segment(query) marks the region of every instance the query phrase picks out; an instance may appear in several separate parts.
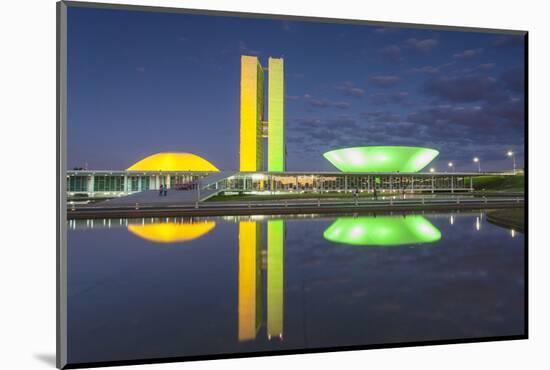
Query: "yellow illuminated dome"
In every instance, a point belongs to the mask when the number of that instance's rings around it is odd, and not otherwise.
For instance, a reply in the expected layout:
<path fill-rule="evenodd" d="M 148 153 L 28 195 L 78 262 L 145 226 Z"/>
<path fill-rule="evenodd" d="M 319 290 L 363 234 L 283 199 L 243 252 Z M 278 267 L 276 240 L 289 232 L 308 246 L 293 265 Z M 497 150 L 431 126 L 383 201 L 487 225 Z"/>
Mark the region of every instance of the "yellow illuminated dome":
<path fill-rule="evenodd" d="M 173 243 L 190 241 L 201 237 L 209 232 L 215 227 L 216 223 L 212 221 L 207 222 L 193 223 L 177 223 L 173 222 L 150 224 L 131 224 L 127 226 L 129 231 L 143 239 L 157 243 Z"/>
<path fill-rule="evenodd" d="M 157 153 L 149 156 L 135 163 L 126 170 L 131 171 L 179 171 L 202 172 L 220 172 L 213 164 L 201 157 L 191 153 L 179 152 L 168 152 L 166 153 Z"/>

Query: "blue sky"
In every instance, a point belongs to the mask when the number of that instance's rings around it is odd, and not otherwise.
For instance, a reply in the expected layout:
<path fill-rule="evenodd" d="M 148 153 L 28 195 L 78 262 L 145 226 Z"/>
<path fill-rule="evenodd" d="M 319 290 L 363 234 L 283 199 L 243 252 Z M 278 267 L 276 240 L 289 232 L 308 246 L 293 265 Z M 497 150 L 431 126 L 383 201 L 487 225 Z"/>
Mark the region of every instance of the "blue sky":
<path fill-rule="evenodd" d="M 407 145 L 432 147 L 442 152 L 432 165 L 443 171 L 451 160 L 458 170 L 478 170 L 471 158 L 480 156 L 484 170 L 510 169 L 512 163 L 505 153 L 511 149 L 517 153 L 518 167 L 522 167 L 524 138 L 524 37 L 500 34 L 306 22 L 68 7 L 68 166 L 95 169 L 124 169 L 145 156 L 161 151 L 186 151 L 202 156 L 221 169 L 238 169 L 240 55 L 257 55 L 265 66 L 269 56 L 285 58 L 287 170 L 336 170 L 321 156 L 325 151 L 350 146 L 375 145 Z"/>

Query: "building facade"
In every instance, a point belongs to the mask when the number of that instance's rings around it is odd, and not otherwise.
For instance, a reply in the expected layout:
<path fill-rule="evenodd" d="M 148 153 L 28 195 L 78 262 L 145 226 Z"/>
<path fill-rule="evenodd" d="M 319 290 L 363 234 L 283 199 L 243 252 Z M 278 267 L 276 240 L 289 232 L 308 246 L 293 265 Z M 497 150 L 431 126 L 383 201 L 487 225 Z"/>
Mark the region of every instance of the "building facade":
<path fill-rule="evenodd" d="M 243 172 L 249 172 L 264 171 L 265 139 L 267 137 L 267 171 L 285 171 L 285 142 L 284 131 L 285 111 L 284 99 L 285 95 L 284 80 L 284 61 L 280 58 L 269 58 L 267 71 L 268 75 L 267 94 L 267 118 L 264 111 L 265 97 L 264 74 L 266 70 L 261 65 L 257 57 L 242 55 L 241 59 L 240 106 L 240 144 L 239 169 Z"/>
<path fill-rule="evenodd" d="M 264 71 L 257 57 L 247 56 L 241 56 L 241 63 L 240 106 L 240 171 L 262 171 L 264 154 L 263 149 L 264 86 Z"/>
<path fill-rule="evenodd" d="M 282 172 L 286 170 L 285 155 L 285 106 L 284 63 L 283 59 L 269 58 L 268 98 L 268 128 L 267 143 L 268 147 L 267 166 L 267 171 L 272 172 Z"/>
<path fill-rule="evenodd" d="M 376 173 L 349 174 L 337 172 L 319 172 L 315 173 L 299 172 L 282 172 L 278 173 L 262 172 L 234 172 L 230 173 L 208 172 L 165 172 L 153 171 L 136 173 L 135 171 L 67 171 L 67 194 L 70 200 L 90 198 L 112 198 L 149 190 L 158 190 L 161 184 L 172 190 L 183 184 L 200 181 L 201 190 L 214 190 L 218 193 L 293 193 L 368 192 L 393 193 L 410 193 L 461 192 L 473 190 L 473 177 L 492 174 L 488 173 L 414 173 L 410 174 Z"/>

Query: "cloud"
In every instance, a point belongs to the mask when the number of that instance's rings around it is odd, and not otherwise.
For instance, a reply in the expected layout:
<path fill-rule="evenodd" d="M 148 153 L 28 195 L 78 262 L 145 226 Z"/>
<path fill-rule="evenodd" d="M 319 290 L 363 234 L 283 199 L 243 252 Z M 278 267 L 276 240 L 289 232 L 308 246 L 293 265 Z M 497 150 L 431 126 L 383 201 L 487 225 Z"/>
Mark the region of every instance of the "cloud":
<path fill-rule="evenodd" d="M 386 111 L 375 111 L 373 112 L 364 112 L 359 115 L 366 121 L 372 123 L 395 123 L 401 121 L 401 115 Z"/>
<path fill-rule="evenodd" d="M 413 73 L 436 74 L 442 72 L 449 67 L 450 67 L 456 64 L 456 63 L 457 62 L 454 61 L 450 62 L 435 66 L 429 65 L 427 65 L 420 67 L 413 68 L 409 71 Z"/>
<path fill-rule="evenodd" d="M 394 34 L 399 32 L 399 28 L 395 27 L 382 27 L 378 28 L 373 29 L 373 33 L 379 35 L 383 35 Z"/>
<path fill-rule="evenodd" d="M 322 120 L 318 118 L 306 118 L 297 120 L 293 128 L 300 136 L 306 138 L 301 142 L 297 143 L 295 151 L 306 152 L 318 152 L 320 147 L 324 151 L 328 147 L 337 147 L 371 145 L 393 145 L 418 145 L 419 131 L 415 124 L 401 120 L 399 115 L 389 112 L 379 112 L 365 112 L 360 115 L 362 123 L 355 117 L 351 115 L 340 115 L 336 117 Z"/>
<path fill-rule="evenodd" d="M 386 93 L 376 93 L 370 94 L 368 98 L 374 104 L 380 105 L 391 104 L 401 104 L 406 102 L 409 96 L 409 92 L 399 91 L 398 92 Z"/>
<path fill-rule="evenodd" d="M 484 63 L 479 65 L 480 69 L 487 70 L 493 69 L 494 68 L 496 64 L 494 63 Z"/>
<path fill-rule="evenodd" d="M 427 66 L 419 67 L 411 69 L 411 72 L 416 73 L 421 73 L 434 74 L 439 72 L 439 69 L 440 68 L 428 65 Z"/>
<path fill-rule="evenodd" d="M 497 37 L 493 40 L 492 45 L 496 47 L 512 47 L 523 46 L 524 44 L 524 37 L 521 35 L 503 35 Z"/>
<path fill-rule="evenodd" d="M 427 125 L 435 127 L 444 126 L 448 129 L 459 126 L 477 126 L 482 123 L 486 126 L 490 126 L 495 120 L 486 118 L 486 112 L 479 106 L 463 107 L 465 106 L 457 106 L 446 104 L 438 105 L 426 107 L 418 111 L 409 114 L 407 118 L 410 122 Z"/>
<path fill-rule="evenodd" d="M 339 135 L 337 134 L 335 130 L 325 129 L 320 129 L 322 130 L 317 130 L 309 132 L 309 136 L 314 139 L 316 139 L 320 142 L 327 143 L 337 139 Z M 308 148 L 306 151 L 310 151 Z"/>
<path fill-rule="evenodd" d="M 320 108 L 327 108 L 331 106 L 331 104 L 328 100 L 324 99 L 317 99 L 308 94 L 304 94 L 304 99 L 307 105 L 311 107 Z"/>
<path fill-rule="evenodd" d="M 483 49 L 482 48 L 478 48 L 476 49 L 468 49 L 461 52 L 453 55 L 453 58 L 456 59 L 460 60 L 471 59 L 475 57 L 480 55 L 483 51 Z"/>
<path fill-rule="evenodd" d="M 521 133 L 523 125 L 523 104 L 519 100 L 516 105 L 509 101 L 504 101 L 497 105 L 492 104 L 472 105 L 438 105 L 425 107 L 408 115 L 407 120 L 415 124 L 423 126 L 425 137 L 432 140 L 446 141 L 460 143 L 473 141 L 478 142 L 481 138 L 485 144 L 498 143 L 510 143 Z M 501 109 L 506 106 L 509 109 Z"/>
<path fill-rule="evenodd" d="M 394 63 L 400 63 L 403 61 L 402 50 L 403 48 L 422 53 L 426 54 L 430 52 L 434 48 L 438 45 L 438 41 L 432 38 L 422 39 L 411 38 L 406 40 L 402 46 L 396 45 L 394 44 L 388 45 L 381 49 L 380 53 L 384 60 Z"/>
<path fill-rule="evenodd" d="M 301 98 L 299 96 L 291 95 L 287 95 L 285 96 L 286 100 L 291 101 L 297 101 Z"/>
<path fill-rule="evenodd" d="M 524 79 L 524 71 L 523 67 L 514 67 L 502 72 L 500 78 L 505 88 L 517 93 L 524 93 L 525 82 Z"/>
<path fill-rule="evenodd" d="M 438 45 L 438 41 L 435 39 L 431 38 L 425 39 L 421 39 L 411 38 L 407 40 L 406 40 L 405 44 L 407 48 L 411 49 L 418 52 L 427 53 L 429 52 Z"/>
<path fill-rule="evenodd" d="M 316 117 L 298 118 L 293 121 L 296 125 L 293 127 L 299 131 L 306 131 L 308 132 L 312 130 L 325 129 L 333 130 L 337 132 L 343 132 L 339 130 L 353 129 L 357 128 L 358 121 L 355 118 L 348 114 L 344 114 L 331 118 L 321 119 Z"/>
<path fill-rule="evenodd" d="M 305 141 L 305 136 L 293 135 L 287 138 L 286 137 L 286 142 L 292 144 L 303 144 Z"/>
<path fill-rule="evenodd" d="M 381 76 L 373 76 L 369 78 L 369 82 L 374 85 L 378 87 L 384 87 L 382 88 L 392 87 L 396 85 L 401 81 L 399 77 L 398 76 L 390 75 L 385 75 Z"/>
<path fill-rule="evenodd" d="M 335 108 L 342 109 L 348 109 L 352 106 L 351 105 L 350 103 L 342 102 L 335 102 L 337 103 L 333 103 L 333 105 Z"/>
<path fill-rule="evenodd" d="M 488 105 L 486 109 L 489 114 L 493 115 L 502 119 L 511 126 L 518 128 L 523 129 L 525 122 L 525 103 L 523 98 L 508 98 L 510 99 L 503 100 L 499 102 Z"/>
<path fill-rule="evenodd" d="M 304 99 L 307 105 L 312 108 L 322 108 L 320 109 L 329 108 L 348 109 L 351 107 L 351 103 L 343 102 L 333 101 L 325 99 L 318 99 L 308 94 L 304 94 Z"/>
<path fill-rule="evenodd" d="M 290 22 L 285 20 L 284 19 L 281 23 L 281 29 L 286 32 L 292 31 L 292 26 Z"/>
<path fill-rule="evenodd" d="M 141 73 L 145 72 L 146 68 L 145 70 L 145 67 L 141 66 L 135 68 L 136 71 Z"/>
<path fill-rule="evenodd" d="M 321 150 L 326 150 L 327 146 L 336 145 L 340 145 L 350 141 L 361 129 L 356 119 L 350 115 L 339 115 L 333 118 L 329 118 L 322 120 L 318 118 L 314 117 L 301 118 L 294 120 L 294 124 L 288 128 L 296 133 L 288 136 L 295 136 L 304 138 L 304 140 L 296 140 L 295 144 L 296 146 L 293 151 L 302 153 L 309 152 L 317 153 Z"/>
<path fill-rule="evenodd" d="M 288 126 L 290 130 L 297 131 L 297 134 L 293 135 L 289 135 L 289 137 L 303 137 L 303 140 L 293 140 L 291 143 L 299 144 L 295 151 L 302 152 L 308 152 L 312 150 L 312 146 L 317 142 L 328 143 L 338 138 L 339 132 L 327 122 L 320 121 L 322 119 L 311 117 L 306 118 L 299 118 L 293 121 L 296 123 L 292 127 Z"/>
<path fill-rule="evenodd" d="M 398 63 L 402 61 L 403 59 L 401 53 L 401 49 L 399 46 L 395 45 L 388 45 L 383 48 L 380 52 L 383 58 L 387 61 L 394 63 Z"/>
<path fill-rule="evenodd" d="M 496 84 L 496 80 L 488 76 L 469 75 L 465 76 L 456 76 L 450 77 L 446 76 L 429 79 L 424 83 L 423 90 L 427 95 L 454 102 L 473 102 L 487 98 Z"/>
<path fill-rule="evenodd" d="M 313 118 L 309 117 L 311 118 L 298 118 L 293 121 L 300 126 L 307 128 L 316 127 L 321 125 L 321 120 L 318 118 Z"/>
<path fill-rule="evenodd" d="M 364 90 L 354 86 L 354 84 L 350 82 L 345 82 L 345 83 L 341 85 L 336 87 L 337 90 L 341 91 L 344 95 L 358 98 L 363 96 L 365 92 Z"/>
<path fill-rule="evenodd" d="M 411 113 L 404 115 L 388 110 L 366 111 L 359 115 L 360 121 L 351 115 L 341 115 L 330 119 L 308 118 L 297 120 L 293 128 L 303 140 L 297 139 L 292 150 L 296 152 L 308 152 L 314 155 L 329 148 L 368 145 L 421 145 L 435 148 L 443 152 L 440 159 L 444 162 L 450 160 L 456 161 L 463 166 L 471 165 L 471 157 L 482 155 L 485 161 L 493 159 L 501 160 L 506 148 L 516 148 L 520 146 L 523 129 L 523 99 L 508 99 L 496 104 L 443 104 L 423 106 Z M 478 145 L 483 141 L 483 149 Z"/>
<path fill-rule="evenodd" d="M 357 124 L 357 120 L 349 115 L 340 115 L 335 118 L 330 120 L 330 124 L 331 123 L 338 127 L 338 129 L 342 129 L 342 127 L 344 127 L 348 129 L 354 129 L 358 128 Z"/>

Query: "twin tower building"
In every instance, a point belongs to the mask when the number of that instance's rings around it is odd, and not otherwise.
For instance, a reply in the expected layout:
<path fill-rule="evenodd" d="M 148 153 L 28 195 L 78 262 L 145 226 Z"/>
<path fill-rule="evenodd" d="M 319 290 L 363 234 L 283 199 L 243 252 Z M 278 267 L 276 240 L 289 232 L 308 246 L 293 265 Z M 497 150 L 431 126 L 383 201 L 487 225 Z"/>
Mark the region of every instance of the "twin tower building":
<path fill-rule="evenodd" d="M 240 172 L 256 172 L 260 171 L 279 172 L 285 171 L 285 130 L 284 126 L 285 112 L 284 60 L 280 58 L 269 58 L 267 68 L 262 67 L 257 57 L 242 55 L 241 59 L 240 132 Z M 265 155 L 265 147 L 267 143 L 267 161 Z M 265 85 L 267 73 L 267 88 Z M 267 94 L 267 108 L 265 98 Z"/>

